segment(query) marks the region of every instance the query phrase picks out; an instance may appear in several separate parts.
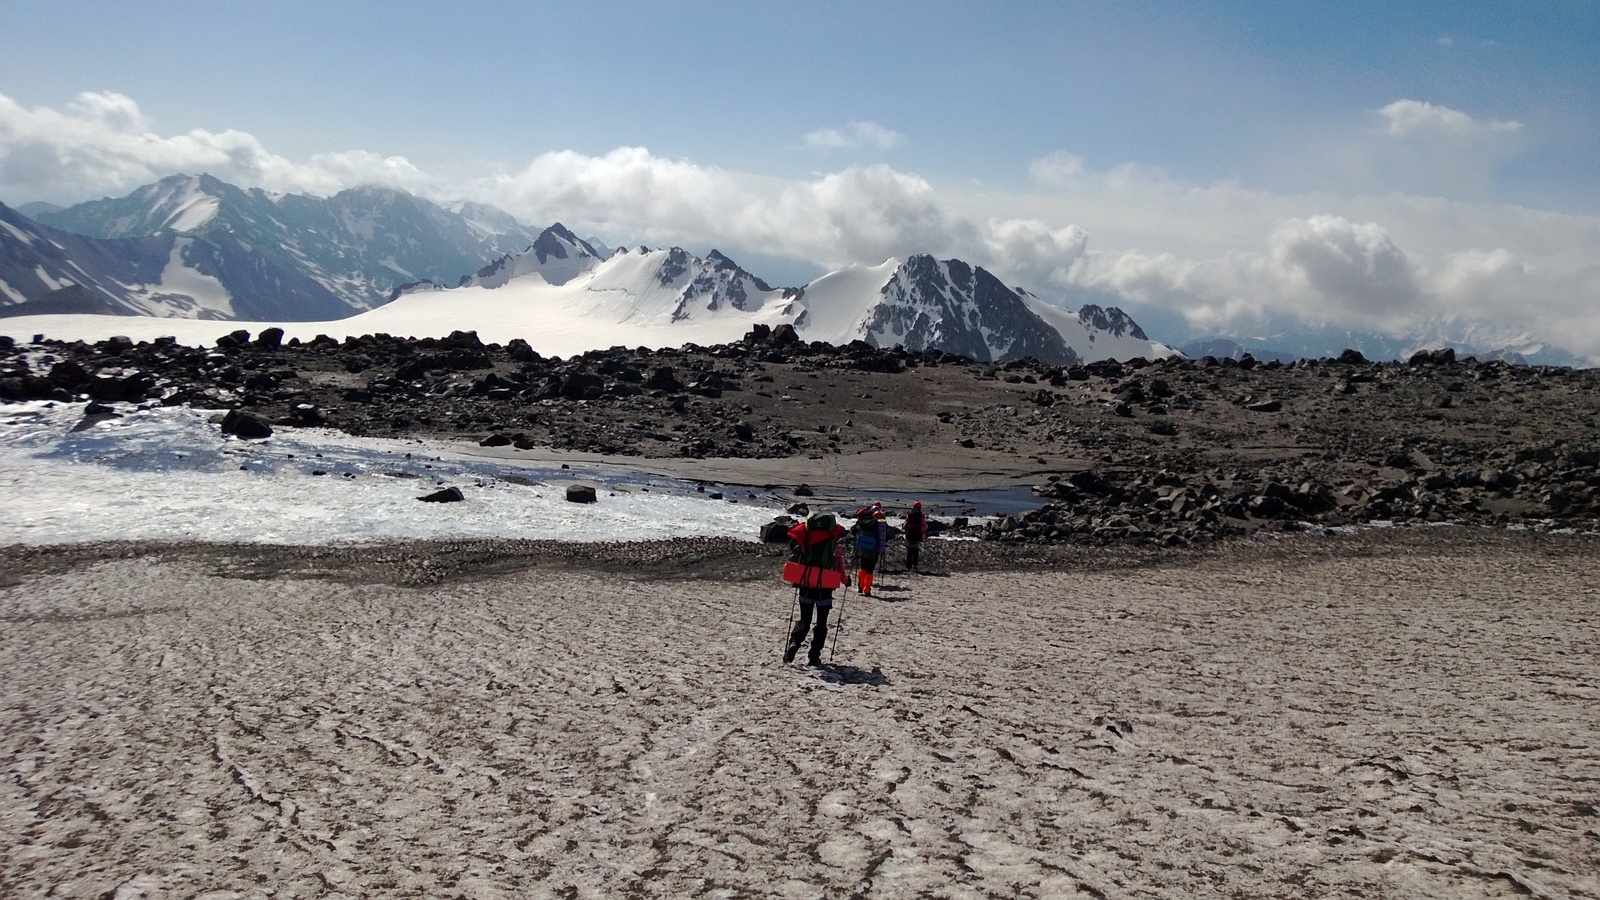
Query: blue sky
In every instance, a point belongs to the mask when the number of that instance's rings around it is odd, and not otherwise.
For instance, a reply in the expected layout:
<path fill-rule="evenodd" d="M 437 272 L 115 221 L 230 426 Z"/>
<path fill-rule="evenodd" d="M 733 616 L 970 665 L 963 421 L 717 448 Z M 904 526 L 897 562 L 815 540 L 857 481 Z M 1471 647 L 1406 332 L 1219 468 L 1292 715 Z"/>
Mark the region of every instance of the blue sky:
<path fill-rule="evenodd" d="M 966 257 L 1048 297 L 1111 299 L 1203 332 L 1267 335 L 1303 322 L 1389 333 L 1476 334 L 1600 355 L 1600 158 L 1600 3 L 792 3 L 475 3 L 456 10 L 429 3 L 100 3 L 0 4 L 0 202 L 73 201 L 121 193 L 168 173 L 205 169 L 238 184 L 325 194 L 364 180 L 395 185 L 444 201 L 460 197 L 496 203 L 535 225 L 557 220 L 613 243 L 676 243 L 702 252 L 715 245 L 774 279 L 918 251 Z"/>

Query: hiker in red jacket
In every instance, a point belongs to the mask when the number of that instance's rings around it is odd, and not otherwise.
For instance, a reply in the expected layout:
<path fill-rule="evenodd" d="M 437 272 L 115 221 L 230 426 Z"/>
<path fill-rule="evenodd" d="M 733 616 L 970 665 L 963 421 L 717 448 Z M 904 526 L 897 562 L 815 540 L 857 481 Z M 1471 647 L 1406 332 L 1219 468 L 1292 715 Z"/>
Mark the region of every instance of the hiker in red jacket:
<path fill-rule="evenodd" d="M 792 543 L 793 559 L 786 569 L 786 578 L 796 585 L 800 616 L 790 633 L 783 658 L 785 663 L 793 662 L 811 624 L 814 612 L 816 622 L 808 652 L 808 664 L 813 667 L 822 666 L 821 655 L 828 635 L 828 617 L 832 607 L 834 586 L 848 584 L 839 542 L 847 533 L 832 514 L 818 512 L 789 530 L 788 535 Z"/>
<path fill-rule="evenodd" d="M 906 567 L 908 571 L 916 572 L 918 568 L 920 546 L 927 534 L 927 521 L 922 509 L 921 501 L 915 501 L 911 510 L 907 515 L 904 526 L 904 535 L 906 542 Z"/>

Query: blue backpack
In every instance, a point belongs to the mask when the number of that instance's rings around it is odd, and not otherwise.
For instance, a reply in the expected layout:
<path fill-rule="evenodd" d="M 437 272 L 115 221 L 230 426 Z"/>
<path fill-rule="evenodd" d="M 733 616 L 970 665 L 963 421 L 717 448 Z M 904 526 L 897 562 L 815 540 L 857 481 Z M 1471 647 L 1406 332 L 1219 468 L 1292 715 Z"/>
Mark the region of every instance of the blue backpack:
<path fill-rule="evenodd" d="M 879 551 L 879 539 L 877 522 L 869 517 L 857 522 L 856 548 L 860 552 L 870 553 Z"/>

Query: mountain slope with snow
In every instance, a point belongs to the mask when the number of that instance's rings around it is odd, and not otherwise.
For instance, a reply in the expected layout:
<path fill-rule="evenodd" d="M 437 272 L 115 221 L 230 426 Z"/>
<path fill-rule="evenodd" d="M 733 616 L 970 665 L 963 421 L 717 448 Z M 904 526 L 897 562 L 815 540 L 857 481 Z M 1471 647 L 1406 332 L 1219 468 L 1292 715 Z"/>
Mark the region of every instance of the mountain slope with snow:
<path fill-rule="evenodd" d="M 839 344 L 858 339 L 879 347 L 900 346 L 915 350 L 930 348 L 983 361 L 1001 361 L 1029 357 L 1057 365 L 1107 358 L 1160 358 L 1173 355 L 1173 349 L 1151 340 L 1122 311 L 1087 307 L 1079 314 L 1048 303 L 1026 291 L 1005 286 L 989 272 L 956 259 L 940 261 L 924 254 L 901 261 L 892 258 L 877 266 L 854 266 L 820 277 L 800 290 L 795 327 L 802 337 Z"/>
<path fill-rule="evenodd" d="M 87 237 L 106 239 L 156 237 L 174 232 L 219 244 L 233 243 L 262 259 L 257 268 L 291 271 L 316 282 L 343 308 L 330 311 L 322 307 L 293 317 L 308 319 L 345 316 L 383 304 L 398 285 L 425 280 L 452 284 L 489 260 L 526 247 L 537 239 L 537 232 L 519 225 L 510 215 L 487 205 L 462 203 L 452 211 L 400 190 L 372 187 L 353 188 L 327 198 L 244 190 L 207 175 L 178 175 L 138 189 L 131 194 L 40 213 L 40 223 Z M 257 308 L 270 301 L 250 295 L 253 289 L 248 283 L 228 287 L 241 300 L 238 309 Z M 181 304 L 172 309 L 171 315 L 187 316 Z M 166 315 L 157 304 L 148 315 Z M 226 272 L 212 274 L 227 283 Z"/>
<path fill-rule="evenodd" d="M 229 231 L 189 233 L 166 230 L 150 236 L 100 239 L 72 233 L 39 224 L 0 204 L 0 317 L 61 313 L 84 313 L 184 319 L 327 320 L 350 315 L 350 307 L 315 280 L 271 256 L 260 254 Z"/>

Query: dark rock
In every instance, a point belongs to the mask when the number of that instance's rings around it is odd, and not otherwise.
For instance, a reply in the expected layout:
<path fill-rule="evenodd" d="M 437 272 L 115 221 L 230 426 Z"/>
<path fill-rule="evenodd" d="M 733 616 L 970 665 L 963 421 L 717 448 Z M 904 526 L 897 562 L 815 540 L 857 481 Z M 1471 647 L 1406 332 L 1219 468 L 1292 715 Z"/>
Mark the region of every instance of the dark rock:
<path fill-rule="evenodd" d="M 483 447 L 498 447 L 511 445 L 513 442 L 512 438 L 504 434 L 496 433 L 491 435 L 479 441 L 479 445 Z"/>
<path fill-rule="evenodd" d="M 1362 353 L 1354 349 L 1347 348 L 1342 351 L 1337 359 L 1338 363 L 1353 365 L 1362 365 L 1367 364 L 1367 360 Z"/>
<path fill-rule="evenodd" d="M 89 383 L 90 375 L 78 362 L 69 359 L 56 363 L 50 370 L 48 377 L 50 382 L 55 385 L 70 390 L 75 390 L 83 387 Z"/>
<path fill-rule="evenodd" d="M 1274 413 L 1281 411 L 1282 407 L 1282 403 L 1277 400 L 1266 400 L 1246 404 L 1244 408 L 1249 411 L 1255 412 Z"/>
<path fill-rule="evenodd" d="M 800 343 L 801 339 L 793 325 L 789 323 L 782 323 L 773 329 L 770 342 L 773 346 L 784 347 Z"/>
<path fill-rule="evenodd" d="M 255 415 L 237 410 L 230 410 L 224 417 L 221 424 L 222 433 L 236 436 L 245 439 L 262 439 L 272 436 L 273 430 L 269 424 Z"/>
<path fill-rule="evenodd" d="M 649 390 L 661 390 L 671 392 L 677 392 L 683 390 L 683 385 L 671 367 L 663 366 L 656 368 L 644 382 L 643 387 Z"/>
<path fill-rule="evenodd" d="M 563 379 L 560 388 L 560 396 L 567 399 L 576 400 L 592 400 L 597 399 L 605 393 L 605 380 L 600 376 L 592 373 L 582 372 L 574 372 Z"/>
<path fill-rule="evenodd" d="M 250 331 L 243 329 L 238 329 L 218 338 L 215 345 L 219 348 L 228 349 L 241 347 L 249 343 L 250 337 Z"/>
<path fill-rule="evenodd" d="M 101 372 L 90 379 L 87 388 L 89 394 L 97 400 L 109 402 L 121 401 L 127 398 L 123 379 L 120 374 L 114 374 L 110 372 Z"/>
<path fill-rule="evenodd" d="M 525 363 L 541 361 L 542 357 L 522 338 L 514 338 L 506 344 L 507 355 L 514 361 Z"/>
<path fill-rule="evenodd" d="M 281 348 L 284 332 L 282 328 L 274 326 L 263 329 L 255 340 L 255 344 L 262 349 L 275 350 Z"/>
<path fill-rule="evenodd" d="M 1083 491 L 1094 494 L 1101 495 L 1110 493 L 1114 488 L 1110 481 L 1093 471 L 1086 470 L 1072 473 L 1067 479 L 1069 483 Z"/>
<path fill-rule="evenodd" d="M 568 485 L 566 492 L 566 501 L 577 503 L 597 503 L 597 491 L 593 486 L 581 484 Z"/>
<path fill-rule="evenodd" d="M 788 541 L 788 531 L 795 525 L 797 520 L 786 516 L 781 516 L 761 527 L 760 538 L 763 543 L 780 544 Z"/>
<path fill-rule="evenodd" d="M 464 500 L 464 495 L 460 488 L 455 486 L 451 486 L 418 498 L 417 499 L 423 502 L 441 503 L 460 502 Z"/>
<path fill-rule="evenodd" d="M 814 490 L 807 484 L 801 484 L 795 488 L 793 492 L 796 497 L 814 497 Z"/>
<path fill-rule="evenodd" d="M 96 344 L 96 349 L 107 355 L 114 356 L 120 356 L 133 349 L 135 345 L 131 338 L 127 336 L 114 336 Z"/>

